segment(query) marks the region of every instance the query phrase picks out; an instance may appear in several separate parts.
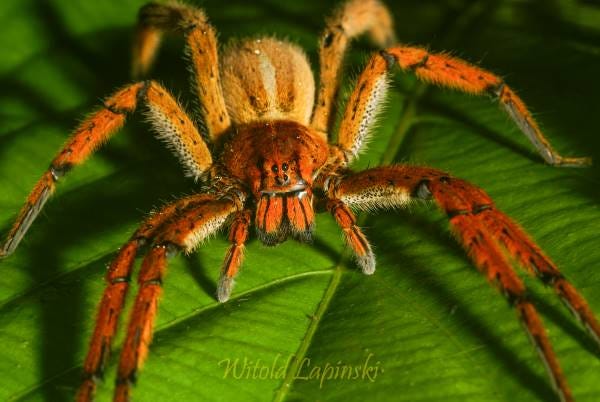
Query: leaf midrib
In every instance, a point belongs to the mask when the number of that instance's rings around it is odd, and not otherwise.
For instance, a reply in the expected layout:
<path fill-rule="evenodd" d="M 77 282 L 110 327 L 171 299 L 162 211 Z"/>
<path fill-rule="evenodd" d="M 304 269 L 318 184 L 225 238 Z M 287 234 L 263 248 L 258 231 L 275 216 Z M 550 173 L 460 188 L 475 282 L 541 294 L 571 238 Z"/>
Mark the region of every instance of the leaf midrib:
<path fill-rule="evenodd" d="M 333 275 L 314 314 L 303 338 L 281 384 L 275 392 L 272 402 L 283 402 L 291 389 L 296 378 L 296 374 L 311 344 L 315 334 L 339 286 L 343 273 L 348 270 L 347 262 L 353 254 L 347 244 L 341 253 L 340 258 L 333 271 Z M 413 125 L 414 119 L 417 115 L 416 107 L 418 101 L 427 91 L 427 84 L 417 83 L 409 94 L 405 98 L 403 108 L 392 135 L 389 140 L 385 152 L 379 157 L 379 165 L 387 165 L 392 162 L 401 146 L 406 135 Z M 365 216 L 357 216 L 357 225 L 363 226 L 365 222 Z"/>

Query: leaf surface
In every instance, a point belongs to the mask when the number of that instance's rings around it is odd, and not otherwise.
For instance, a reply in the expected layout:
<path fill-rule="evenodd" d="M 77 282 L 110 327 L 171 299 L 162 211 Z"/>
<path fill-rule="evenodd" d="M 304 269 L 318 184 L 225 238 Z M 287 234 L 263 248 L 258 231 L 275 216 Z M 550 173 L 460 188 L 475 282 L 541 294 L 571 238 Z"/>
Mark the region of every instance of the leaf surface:
<path fill-rule="evenodd" d="M 378 257 L 377 274 L 364 278 L 349 259 L 338 228 L 327 214 L 318 215 L 316 242 L 311 246 L 288 242 L 274 249 L 261 246 L 253 237 L 231 301 L 221 306 L 214 299 L 216 280 L 227 243 L 223 234 L 205 245 L 196 255 L 171 259 L 150 355 L 133 393 L 136 401 L 389 401 L 466 402 L 551 401 L 554 397 L 542 364 L 511 309 L 474 268 L 449 233 L 445 217 L 431 205 L 414 205 L 405 210 L 384 212 L 361 219 Z M 15 254 L 0 264 L 0 401 L 67 401 L 73 399 L 102 289 L 104 268 L 150 209 L 198 188 L 184 179 L 176 160 L 154 140 L 140 117 L 136 119 L 84 165 L 68 175 Z M 600 312 L 600 209 L 600 178 L 598 165 L 588 169 L 557 169 L 546 166 L 510 121 L 490 100 L 417 84 L 413 77 L 396 74 L 390 101 L 368 150 L 355 165 L 356 170 L 380 164 L 382 160 L 430 165 L 469 180 L 484 188 L 504 211 L 521 223 L 587 298 L 595 312 Z M 137 10 L 144 2 L 99 0 L 94 2 L 6 0 L 0 6 L 0 224 L 5 233 L 29 191 L 79 119 L 99 104 L 98 100 L 128 81 L 129 43 Z M 428 44 L 433 51 L 448 51 L 500 74 L 528 102 L 555 148 L 565 155 L 600 157 L 599 133 L 600 9 L 592 2 L 560 1 L 466 1 L 442 2 L 408 0 L 389 3 L 397 22 L 397 33 L 404 43 Z M 304 47 L 316 68 L 318 35 L 333 4 L 321 1 L 239 2 L 204 1 L 202 5 L 220 33 L 220 41 L 259 33 L 288 38 Z M 577 401 L 594 401 L 600 397 L 600 352 L 549 289 L 526 277 Z M 179 39 L 168 39 L 153 75 L 191 105 Z M 356 76 L 372 48 L 359 39 L 347 59 L 349 77 Z M 97 399 L 110 401 L 121 334 Z"/>

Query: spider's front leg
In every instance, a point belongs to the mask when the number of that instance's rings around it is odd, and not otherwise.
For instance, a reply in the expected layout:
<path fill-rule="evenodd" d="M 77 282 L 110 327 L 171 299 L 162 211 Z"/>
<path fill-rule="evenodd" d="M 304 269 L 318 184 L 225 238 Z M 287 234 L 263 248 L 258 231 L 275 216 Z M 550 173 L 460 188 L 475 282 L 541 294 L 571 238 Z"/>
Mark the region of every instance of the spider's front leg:
<path fill-rule="evenodd" d="M 413 72 L 418 78 L 431 83 L 477 95 L 489 95 L 497 99 L 515 123 L 527 137 L 547 163 L 556 166 L 585 166 L 591 164 L 591 158 L 583 158 L 563 157 L 554 149 L 545 137 L 523 101 L 497 76 L 487 71 L 445 54 L 435 54 L 421 48 L 405 46 L 395 46 L 380 52 L 373 56 L 360 76 L 350 97 L 340 125 L 339 134 L 339 146 L 346 154 L 349 161 L 356 157 L 369 134 L 371 123 L 376 117 L 384 101 L 389 79 L 388 73 L 396 64 L 404 71 Z"/>
<path fill-rule="evenodd" d="M 127 116 L 135 111 L 140 102 L 146 103 L 148 119 L 155 130 L 159 139 L 163 140 L 181 161 L 188 176 L 198 178 L 204 174 L 212 164 L 211 154 L 191 120 L 171 95 L 161 86 L 152 80 L 129 85 L 107 98 L 101 108 L 82 122 L 60 152 L 51 163 L 50 167 L 34 187 L 21 210 L 5 241 L 0 247 L 0 258 L 10 255 L 16 248 L 54 190 L 56 182 L 70 170 L 83 162 L 124 125 Z"/>
<path fill-rule="evenodd" d="M 384 48 L 391 45 L 395 42 L 395 36 L 393 28 L 393 19 L 388 9 L 379 0 L 351 0 L 341 5 L 331 17 L 327 19 L 325 29 L 321 37 L 319 55 L 320 66 L 319 77 L 319 86 L 315 106 L 310 126 L 321 132 L 330 132 L 336 115 L 335 105 L 341 82 L 341 75 L 344 57 L 352 39 L 366 33 L 374 44 L 380 48 Z"/>
<path fill-rule="evenodd" d="M 226 107 L 220 77 L 217 38 L 213 28 L 202 10 L 182 3 L 172 1 L 166 4 L 149 3 L 142 7 L 139 12 L 137 31 L 134 43 L 132 71 L 134 78 L 139 78 L 146 75 L 150 68 L 157 53 L 161 38 L 165 32 L 174 32 L 182 34 L 186 41 L 186 53 L 191 61 L 192 80 L 200 102 L 201 112 L 208 137 L 215 143 L 227 130 L 232 123 Z"/>
<path fill-rule="evenodd" d="M 369 211 L 379 208 L 389 208 L 405 206 L 411 199 L 433 199 L 447 215 L 454 233 L 476 266 L 505 296 L 514 308 L 545 363 L 553 384 L 562 401 L 573 401 L 572 395 L 536 309 L 527 296 L 525 286 L 512 267 L 507 253 L 521 263 L 531 274 L 535 275 L 547 285 L 552 287 L 600 345 L 600 324 L 587 303 L 572 284 L 568 282 L 555 265 L 517 224 L 496 208 L 489 196 L 481 189 L 463 180 L 455 178 L 435 169 L 410 166 L 377 167 L 330 182 L 327 191 L 335 218 L 346 232 L 347 228 L 344 218 L 340 218 L 336 212 L 343 210 L 350 214 L 348 207 Z M 360 261 L 367 243 L 359 229 L 354 225 L 353 229 L 360 241 L 348 240 Z"/>

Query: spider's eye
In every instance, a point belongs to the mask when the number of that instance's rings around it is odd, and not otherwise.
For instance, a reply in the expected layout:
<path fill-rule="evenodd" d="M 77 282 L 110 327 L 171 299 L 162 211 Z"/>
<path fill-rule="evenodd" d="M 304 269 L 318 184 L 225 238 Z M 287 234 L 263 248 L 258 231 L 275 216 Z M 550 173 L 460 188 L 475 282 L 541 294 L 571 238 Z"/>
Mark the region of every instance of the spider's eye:
<path fill-rule="evenodd" d="M 288 169 L 288 165 L 287 163 L 283 163 L 282 165 L 282 169 L 283 171 L 287 171 Z"/>
<path fill-rule="evenodd" d="M 273 165 L 271 168 L 271 170 L 275 173 L 277 173 L 279 170 L 277 165 Z"/>

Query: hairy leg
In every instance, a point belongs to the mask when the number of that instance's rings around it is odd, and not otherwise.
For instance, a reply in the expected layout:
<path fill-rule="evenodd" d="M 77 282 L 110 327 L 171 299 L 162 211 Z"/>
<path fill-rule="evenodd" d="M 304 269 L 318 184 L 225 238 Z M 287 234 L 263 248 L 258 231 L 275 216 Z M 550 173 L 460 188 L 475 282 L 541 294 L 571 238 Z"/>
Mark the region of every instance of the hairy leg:
<path fill-rule="evenodd" d="M 217 290 L 217 297 L 220 302 L 226 302 L 229 298 L 234 285 L 234 279 L 238 272 L 243 260 L 245 244 L 247 240 L 249 232 L 249 228 L 251 223 L 251 211 L 245 210 L 237 213 L 234 218 L 230 228 L 229 239 L 231 245 L 227 253 L 222 267 Z"/>
<path fill-rule="evenodd" d="M 119 318 L 123 308 L 135 259 L 140 247 L 153 240 L 157 233 L 165 223 L 175 218 L 183 211 L 198 204 L 213 201 L 214 196 L 200 194 L 183 198 L 166 206 L 153 214 L 147 219 L 120 250 L 116 257 L 111 263 L 105 276 L 107 284 L 101 301 L 98 307 L 96 322 L 83 369 L 84 375 L 77 397 L 77 402 L 89 402 L 93 400 L 97 379 L 102 377 L 104 368 L 110 354 L 112 341 L 117 329 Z"/>
<path fill-rule="evenodd" d="M 348 45 L 353 38 L 367 33 L 375 44 L 383 49 L 395 42 L 395 36 L 393 30 L 393 22 L 389 11 L 379 0 L 350 0 L 339 7 L 336 11 L 326 22 L 326 27 L 321 38 L 319 56 L 320 61 L 319 86 L 317 100 L 313 114 L 311 125 L 316 130 L 329 133 L 336 115 L 335 106 L 340 84 L 343 61 Z"/>
<path fill-rule="evenodd" d="M 404 71 L 414 72 L 417 77 L 427 82 L 477 95 L 488 95 L 494 97 L 506 111 L 519 128 L 528 138 L 546 162 L 556 166 L 582 166 L 591 164 L 591 158 L 578 158 L 564 157 L 557 153 L 543 134 L 522 100 L 497 76 L 487 71 L 445 54 L 433 54 L 422 48 L 403 46 L 394 46 L 373 56 L 360 76 L 350 97 L 340 126 L 339 145 L 346 153 L 348 160 L 355 158 L 368 138 L 369 131 L 384 101 L 389 79 L 388 73 L 396 64 Z"/>
<path fill-rule="evenodd" d="M 375 269 L 375 256 L 369 243 L 362 231 L 356 224 L 356 219 L 350 208 L 338 199 L 333 199 L 328 202 L 326 207 L 333 216 L 338 224 L 342 229 L 347 243 L 353 250 L 357 263 L 361 268 L 364 274 L 370 275 L 374 273 Z"/>
<path fill-rule="evenodd" d="M 189 253 L 210 236 L 221 228 L 238 208 L 235 202 L 225 199 L 221 199 L 190 206 L 174 219 L 166 222 L 158 229 L 152 247 L 143 260 L 138 279 L 139 289 L 131 314 L 118 368 L 116 386 L 114 397 L 115 402 L 125 402 L 129 400 L 131 385 L 135 380 L 138 371 L 146 357 L 151 340 L 154 320 L 157 312 L 158 300 L 162 291 L 162 284 L 166 272 L 167 258 L 179 250 Z"/>
<path fill-rule="evenodd" d="M 435 169 L 410 166 L 393 166 L 376 168 L 349 175 L 331 183 L 326 189 L 330 201 L 344 204 L 359 210 L 368 210 L 404 206 L 413 199 L 433 199 L 447 215 L 453 232 L 476 266 L 507 298 L 514 307 L 544 362 L 558 394 L 563 401 L 573 401 L 571 393 L 535 307 L 528 298 L 523 284 L 512 268 L 508 254 L 517 260 L 530 272 L 536 275 L 545 283 L 552 286 L 560 297 L 582 322 L 597 342 L 600 338 L 600 325 L 584 298 L 564 277 L 555 265 L 524 232 L 519 226 L 503 213 L 497 209 L 490 197 L 482 190 L 467 182 Z"/>
<path fill-rule="evenodd" d="M 166 4 L 148 3 L 140 9 L 139 14 L 138 26 L 133 51 L 133 61 L 132 70 L 134 77 L 144 76 L 150 68 L 158 50 L 161 38 L 164 32 L 176 32 L 184 35 L 187 45 L 186 52 L 192 62 L 192 76 L 199 100 L 208 137 L 215 142 L 227 131 L 231 124 L 230 118 L 227 112 L 220 80 L 217 39 L 214 29 L 209 23 L 203 11 L 194 7 L 175 2 L 171 2 Z"/>
<path fill-rule="evenodd" d="M 82 163 L 124 125 L 128 114 L 134 112 L 139 102 L 145 102 L 148 107 L 148 117 L 158 135 L 181 161 L 188 175 L 198 178 L 212 165 L 212 158 L 208 149 L 191 120 L 170 94 L 158 84 L 152 81 L 130 84 L 107 98 L 101 108 L 83 121 L 51 163 L 49 168 L 35 186 L 26 201 L 0 250 L 0 257 L 6 257 L 13 252 L 55 189 L 55 183 L 72 168 Z"/>

